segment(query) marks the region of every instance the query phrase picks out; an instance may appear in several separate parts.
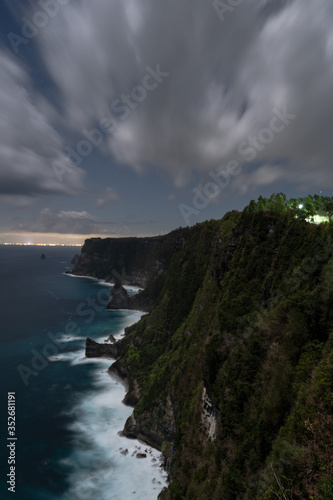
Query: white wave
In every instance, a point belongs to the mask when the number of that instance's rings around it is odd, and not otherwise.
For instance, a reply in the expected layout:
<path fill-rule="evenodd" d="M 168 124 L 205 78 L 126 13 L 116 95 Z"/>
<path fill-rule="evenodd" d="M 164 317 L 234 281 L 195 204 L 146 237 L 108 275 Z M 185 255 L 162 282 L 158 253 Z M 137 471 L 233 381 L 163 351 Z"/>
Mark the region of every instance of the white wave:
<path fill-rule="evenodd" d="M 167 475 L 160 465 L 161 461 L 161 454 L 157 451 L 136 440 L 129 440 L 122 436 L 120 431 L 133 410 L 122 403 L 125 393 L 124 386 L 108 375 L 107 369 L 111 364 L 110 359 L 100 358 L 84 358 L 84 350 L 71 353 L 63 353 L 57 356 L 57 361 L 68 361 L 72 364 L 83 363 L 95 363 L 96 368 L 92 373 L 93 379 L 92 383 L 93 389 L 90 393 L 79 394 L 77 402 L 71 410 L 76 421 L 70 427 L 74 435 L 74 451 L 67 459 L 70 473 L 69 478 L 69 487 L 63 497 L 78 500 L 90 500 L 95 497 L 101 500 L 123 500 L 131 498 L 136 499 L 155 500 L 163 487 L 167 485 Z M 126 317 L 124 327 L 131 325 L 140 319 L 142 313 L 138 311 L 129 311 Z M 136 458 L 137 453 L 146 453 L 146 458 Z M 117 336 L 123 336 L 123 330 Z"/>
<path fill-rule="evenodd" d="M 124 389 L 122 385 L 118 384 L 105 373 L 95 370 L 94 375 L 94 381 L 95 391 L 85 395 L 74 408 L 75 422 L 71 427 L 75 437 L 75 450 L 69 459 L 72 465 L 69 490 L 64 494 L 73 499 L 86 500 L 96 497 L 102 500 L 120 500 L 131 498 L 150 500 L 156 499 L 158 494 L 166 484 L 166 474 L 160 466 L 161 454 L 157 451 L 136 440 L 129 440 L 118 434 L 133 410 L 120 403 L 124 396 Z M 136 459 L 136 453 L 146 453 L 146 458 Z"/>
<path fill-rule="evenodd" d="M 73 366 L 79 364 L 88 364 L 95 363 L 110 364 L 111 358 L 85 358 L 85 348 L 81 349 L 83 350 L 60 352 L 47 358 L 51 362 L 69 362 Z M 142 312 L 134 310 L 126 311 L 126 315 L 124 315 L 124 321 L 122 326 L 118 332 L 113 333 L 114 338 L 117 340 L 123 337 L 125 328 L 139 321 L 142 316 Z M 79 337 L 75 336 L 71 337 L 64 334 L 57 339 L 63 343 L 68 343 L 76 341 L 81 341 L 83 346 L 85 346 L 85 342 L 86 336 Z M 105 342 L 110 334 L 107 332 L 101 336 L 94 339 L 96 342 L 103 343 L 108 343 L 110 342 Z"/>
<path fill-rule="evenodd" d="M 69 337 L 69 336 L 65 334 L 61 336 L 57 339 L 57 340 L 62 343 L 67 343 L 77 341 L 81 341 L 86 339 L 83 337 L 77 336 L 73 336 Z"/>
<path fill-rule="evenodd" d="M 91 363 L 99 364 L 103 366 L 109 366 L 113 363 L 112 358 L 89 358 L 85 357 L 85 350 L 80 350 L 82 351 L 60 353 L 46 358 L 51 362 L 69 362 L 71 366 L 82 364 L 93 364 Z"/>
<path fill-rule="evenodd" d="M 76 275 L 71 273 L 65 272 L 61 273 L 66 276 L 72 277 L 75 278 L 82 278 L 94 280 L 99 281 L 99 279 L 94 277 L 88 276 Z"/>
<path fill-rule="evenodd" d="M 128 292 L 132 292 L 132 294 L 136 294 L 137 293 L 141 290 L 143 290 L 143 287 L 136 286 L 130 285 L 122 285 L 127 291 Z M 114 283 L 107 282 L 103 280 L 98 280 L 100 285 L 106 286 L 112 288 L 114 285 Z"/>
<path fill-rule="evenodd" d="M 104 279 L 88 276 L 77 275 L 67 272 L 62 273 L 62 274 L 70 277 L 77 278 L 83 278 L 97 281 L 100 285 L 106 286 L 109 287 L 113 287 L 115 283 L 105 281 Z M 133 294 L 138 293 L 139 291 L 144 289 L 144 287 L 135 286 L 129 285 L 123 285 L 124 288 L 129 292 L 133 292 Z"/>

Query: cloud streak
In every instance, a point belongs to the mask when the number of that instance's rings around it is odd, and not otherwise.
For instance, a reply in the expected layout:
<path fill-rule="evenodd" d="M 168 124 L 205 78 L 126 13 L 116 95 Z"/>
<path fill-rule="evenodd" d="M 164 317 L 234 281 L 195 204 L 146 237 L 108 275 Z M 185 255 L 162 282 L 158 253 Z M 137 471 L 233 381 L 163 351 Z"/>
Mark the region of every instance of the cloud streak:
<path fill-rule="evenodd" d="M 113 223 L 99 223 L 93 215 L 85 211 L 64 211 L 66 210 L 55 211 L 48 208 L 44 208 L 40 212 L 39 216 L 33 221 L 25 223 L 20 223 L 13 227 L 12 231 L 43 233 L 72 234 L 80 234 L 85 235 L 103 232 L 103 227 L 108 226 L 109 230 Z"/>
<path fill-rule="evenodd" d="M 109 154 L 136 169 L 150 166 L 168 172 L 179 186 L 185 184 L 194 172 L 204 172 L 234 156 L 238 144 L 264 126 L 275 107 L 286 106 L 299 117 L 286 136 L 278 137 L 256 160 L 266 164 L 282 157 L 311 184 L 319 182 L 318 171 L 328 175 L 332 148 L 330 134 L 333 124 L 333 104 L 331 98 L 333 79 L 333 5 L 327 0 L 304 4 L 301 0 L 280 2 L 277 9 L 276 2 L 251 0 L 242 3 L 221 23 L 211 3 L 198 0 L 171 1 L 164 3 L 147 0 L 126 0 L 118 2 L 83 0 L 66 6 L 45 30 L 38 35 L 37 42 L 45 64 L 61 92 L 66 118 L 73 130 L 79 132 L 86 127 L 92 127 L 109 112 L 112 100 L 129 91 L 143 78 L 147 64 L 159 64 L 171 74 L 170 78 L 139 107 L 135 109 L 124 123 L 120 123 L 103 148 Z"/>
<path fill-rule="evenodd" d="M 30 196 L 62 194 L 67 195 L 82 190 L 83 171 L 78 168 L 73 167 L 73 174 L 66 184 L 59 183 L 51 166 L 52 160 L 63 158 L 62 148 L 63 144 L 61 137 L 52 124 L 50 117 L 43 111 L 51 109 L 50 105 L 45 106 L 44 98 L 38 93 L 33 90 L 32 83 L 26 70 L 6 51 L 0 50 L 0 107 L 1 111 L 0 122 L 0 195 L 25 197 Z"/>
<path fill-rule="evenodd" d="M 123 201 L 118 192 L 127 193 L 126 188 L 142 173 L 147 173 L 147 184 L 161 188 L 171 179 L 176 187 L 203 186 L 210 180 L 210 172 L 224 170 L 230 161 L 236 160 L 242 167 L 242 173 L 233 179 L 230 189 L 235 189 L 238 195 L 285 185 L 303 191 L 333 187 L 333 177 L 331 173 L 333 114 L 333 3 L 329 0 L 306 2 L 302 0 L 250 0 L 229 3 L 236 6 L 221 19 L 212 1 L 190 0 L 159 2 L 155 0 L 81 0 L 66 2 L 28 44 L 21 44 L 19 57 L 0 46 L 0 195 L 5 205 L 15 204 L 22 209 L 30 206 L 31 200 L 38 201 L 31 210 L 47 206 L 58 209 L 44 209 L 35 220 L 21 224 L 20 228 L 37 232 L 99 234 L 114 229 L 112 222 L 100 223 L 94 215 L 107 218 L 108 210 L 114 209 L 114 216 L 130 226 L 122 206 L 115 208 L 114 204 Z M 276 110 L 286 109 L 295 117 L 281 134 L 273 130 L 274 138 L 267 142 L 271 120 Z M 36 2 L 8 3 L 20 24 L 22 16 L 34 20 Z M 39 75 L 20 58 L 27 46 L 26 61 L 32 56 L 42 65 L 41 73 L 47 76 L 52 91 L 41 91 Z M 147 67 L 169 75 L 151 91 L 142 84 L 154 85 L 154 79 L 147 80 Z M 149 212 L 136 214 L 141 224 L 153 224 Z M 132 189 L 126 199 L 129 213 L 135 213 Z M 185 191 L 170 189 L 169 203 Z M 68 168 L 60 175 L 51 167 L 54 163 Z M 69 148 L 82 153 L 80 158 L 68 154 Z M 259 139 L 259 146 L 252 155 L 249 149 Z M 153 213 L 160 221 L 162 209 Z M 88 156 L 83 150 L 83 144 L 90 149 Z M 106 129 L 100 126 L 108 121 L 111 125 Z M 149 185 L 143 196 L 148 201 Z M 116 228 L 119 234 L 129 227 Z M 156 205 L 161 201 L 150 194 Z M 98 130 L 99 134 L 91 135 L 90 130 Z M 128 167 L 120 172 L 119 165 Z"/>

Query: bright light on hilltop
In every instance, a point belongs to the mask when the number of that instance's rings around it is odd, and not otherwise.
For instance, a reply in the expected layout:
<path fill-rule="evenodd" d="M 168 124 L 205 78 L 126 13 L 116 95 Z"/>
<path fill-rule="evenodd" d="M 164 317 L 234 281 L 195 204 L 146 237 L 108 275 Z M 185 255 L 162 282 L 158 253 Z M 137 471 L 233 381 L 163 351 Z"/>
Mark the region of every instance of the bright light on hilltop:
<path fill-rule="evenodd" d="M 306 221 L 312 223 L 316 224 L 320 224 L 325 222 L 329 222 L 329 217 L 325 216 L 323 216 L 316 214 L 318 215 L 315 215 L 311 218 L 307 218 Z"/>

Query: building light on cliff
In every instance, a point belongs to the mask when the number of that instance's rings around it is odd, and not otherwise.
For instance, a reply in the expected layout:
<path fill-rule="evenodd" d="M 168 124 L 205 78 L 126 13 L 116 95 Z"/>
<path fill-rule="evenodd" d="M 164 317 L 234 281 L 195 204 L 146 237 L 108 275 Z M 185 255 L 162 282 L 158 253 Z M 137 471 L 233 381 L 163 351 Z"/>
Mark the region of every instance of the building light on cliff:
<path fill-rule="evenodd" d="M 308 222 L 312 223 L 317 224 L 317 225 L 322 223 L 329 222 L 329 217 L 326 216 L 322 216 L 317 214 L 310 218 L 304 219 Z"/>

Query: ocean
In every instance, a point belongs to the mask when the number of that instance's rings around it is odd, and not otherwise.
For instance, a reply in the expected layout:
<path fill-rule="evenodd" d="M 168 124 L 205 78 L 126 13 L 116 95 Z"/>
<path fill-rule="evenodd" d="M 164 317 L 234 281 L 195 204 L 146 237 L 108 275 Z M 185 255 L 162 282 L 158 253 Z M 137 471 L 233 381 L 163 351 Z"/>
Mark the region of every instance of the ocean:
<path fill-rule="evenodd" d="M 64 272 L 72 268 L 70 262 L 78 248 L 70 247 L 0 246 L 0 267 L 1 403 L 0 416 L 1 444 L 0 448 L 1 464 L 0 498 L 30 500 L 106 500 L 155 499 L 166 484 L 166 475 L 161 466 L 161 453 L 138 441 L 127 439 L 119 434 L 132 410 L 121 403 L 126 389 L 106 371 L 113 361 L 106 359 L 86 359 L 84 355 L 85 340 L 87 336 L 103 343 L 110 334 L 120 339 L 125 327 L 139 320 L 141 313 L 134 311 L 106 311 L 105 307 L 110 293 L 110 286 L 98 280 L 68 276 Z M 15 421 L 10 418 L 10 436 L 8 432 L 8 398 L 13 417 L 13 400 L 15 404 Z M 15 496 L 11 490 L 10 480 L 15 481 Z M 146 458 L 136 458 L 137 453 L 146 454 Z M 40 259 L 42 253 L 46 254 L 46 259 Z M 129 293 L 136 293 L 130 286 Z"/>

